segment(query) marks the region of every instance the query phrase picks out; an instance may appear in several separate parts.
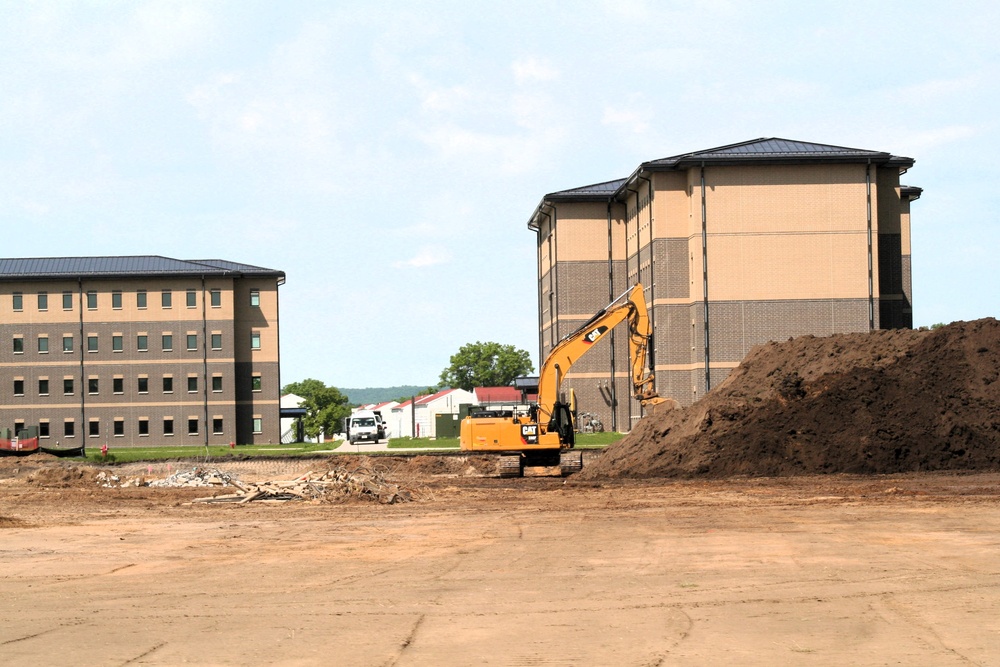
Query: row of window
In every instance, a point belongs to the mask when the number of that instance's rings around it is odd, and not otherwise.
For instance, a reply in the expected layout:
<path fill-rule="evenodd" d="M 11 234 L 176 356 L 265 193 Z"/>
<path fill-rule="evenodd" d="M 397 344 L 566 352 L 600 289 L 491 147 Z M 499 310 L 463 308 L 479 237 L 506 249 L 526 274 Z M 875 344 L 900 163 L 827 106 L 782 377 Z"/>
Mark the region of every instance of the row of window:
<path fill-rule="evenodd" d="M 100 377 L 88 377 L 86 385 L 88 395 L 100 395 Z M 161 378 L 162 393 L 171 394 L 174 390 L 174 379 L 172 375 L 165 375 Z M 50 380 L 46 378 L 38 378 L 38 396 L 50 396 Z M 137 379 L 137 394 L 149 394 L 149 376 L 141 376 Z M 67 377 L 63 379 L 63 395 L 75 395 L 75 378 Z M 124 388 L 125 378 L 115 376 L 112 380 L 112 394 L 124 394 Z M 198 393 L 199 376 L 191 375 L 186 378 L 187 393 Z M 25 388 L 25 380 L 16 377 L 13 381 L 13 391 L 15 396 L 24 396 Z M 211 391 L 216 392 L 223 392 L 223 376 L 218 374 L 211 377 Z M 251 390 L 255 392 L 261 391 L 262 379 L 260 375 L 253 375 L 251 379 Z"/>
<path fill-rule="evenodd" d="M 164 417 L 162 421 L 162 427 L 161 436 L 171 436 L 175 434 L 174 417 Z M 125 420 L 121 418 L 115 418 L 112 422 L 112 435 L 116 437 L 125 437 Z M 92 419 L 87 422 L 87 435 L 91 437 L 99 437 L 101 433 L 101 424 L 99 419 Z M 149 418 L 142 417 L 137 420 L 137 436 L 145 437 L 150 435 Z M 63 422 L 63 428 L 62 437 L 71 438 L 76 437 L 76 425 L 75 420 L 70 419 Z M 187 418 L 187 435 L 199 435 L 200 419 L 195 417 Z M 212 434 L 217 435 L 224 435 L 224 423 L 222 417 L 212 417 Z M 49 421 L 43 421 L 38 424 L 40 438 L 48 438 L 52 435 Z M 257 434 L 262 433 L 262 418 L 256 417 L 253 420 L 253 433 Z M 18 421 L 15 425 L 15 432 L 22 430 L 25 424 Z"/>
<path fill-rule="evenodd" d="M 89 290 L 83 294 L 83 299 L 88 310 L 98 310 L 98 300 L 99 292 L 95 290 Z M 145 310 L 148 306 L 148 291 L 143 289 L 128 293 L 134 295 L 136 308 Z M 173 302 L 173 289 L 164 289 L 159 291 L 161 308 L 166 309 L 172 308 Z M 40 290 L 36 295 L 37 310 L 45 312 L 49 307 L 49 292 Z M 70 311 L 74 308 L 74 292 L 64 290 L 61 294 L 63 310 Z M 12 292 L 12 307 L 16 313 L 24 310 L 24 294 L 20 292 Z M 199 290 L 189 289 L 185 293 L 185 305 L 189 308 L 196 308 L 198 304 L 197 295 Z M 210 307 L 217 308 L 222 306 L 222 290 L 214 289 L 209 291 Z M 123 292 L 119 290 L 110 292 L 112 309 L 123 309 Z M 250 292 L 250 307 L 260 307 L 260 291 L 253 288 Z"/>
<path fill-rule="evenodd" d="M 172 333 L 164 333 L 160 335 L 161 351 L 166 352 L 174 351 L 174 337 Z M 98 353 L 100 348 L 98 334 L 90 334 L 85 337 L 87 353 Z M 37 336 L 37 351 L 41 354 L 47 354 L 50 350 L 49 335 L 44 334 Z M 136 351 L 146 353 L 149 349 L 149 334 L 137 334 L 136 339 Z M 63 334 L 62 339 L 62 353 L 70 353 L 74 351 L 74 334 Z M 25 343 L 23 335 L 15 334 L 13 338 L 13 354 L 21 354 L 25 353 Z M 198 334 L 188 332 L 185 336 L 186 351 L 194 351 L 198 349 Z M 124 336 L 120 334 L 113 334 L 111 344 L 113 352 L 124 352 Z M 211 333 L 210 338 L 211 350 L 222 350 L 222 333 Z M 251 334 L 251 349 L 256 350 L 261 348 L 261 333 L 254 330 Z"/>

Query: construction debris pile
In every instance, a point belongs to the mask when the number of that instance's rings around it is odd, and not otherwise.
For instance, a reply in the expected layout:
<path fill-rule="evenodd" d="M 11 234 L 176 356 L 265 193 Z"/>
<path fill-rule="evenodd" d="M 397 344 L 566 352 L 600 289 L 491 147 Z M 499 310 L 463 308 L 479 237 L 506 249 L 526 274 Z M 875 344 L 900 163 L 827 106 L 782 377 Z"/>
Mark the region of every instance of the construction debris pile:
<path fill-rule="evenodd" d="M 354 468 L 338 467 L 320 474 L 309 472 L 289 481 L 271 481 L 255 484 L 243 483 L 231 477 L 224 481 L 237 489 L 238 493 L 199 498 L 193 502 L 212 503 L 246 503 L 254 501 L 274 501 L 307 500 L 331 502 L 353 498 L 372 500 L 386 505 L 414 500 L 413 492 L 387 481 L 384 470 L 370 468 Z"/>
<path fill-rule="evenodd" d="M 147 485 L 151 487 L 163 487 L 176 488 L 180 487 L 239 486 L 239 481 L 228 473 L 216 468 L 209 468 L 195 467 L 188 471 L 179 471 L 163 479 L 150 481 Z"/>
<path fill-rule="evenodd" d="M 823 337 L 806 336 L 755 347 L 725 381 L 687 409 L 646 415 L 625 438 L 608 448 L 597 461 L 580 472 L 580 478 L 624 477 L 765 476 L 825 473 L 895 473 L 916 471 L 1000 469 L 1000 321 L 990 318 L 969 322 L 958 322 L 930 331 L 897 330 Z"/>

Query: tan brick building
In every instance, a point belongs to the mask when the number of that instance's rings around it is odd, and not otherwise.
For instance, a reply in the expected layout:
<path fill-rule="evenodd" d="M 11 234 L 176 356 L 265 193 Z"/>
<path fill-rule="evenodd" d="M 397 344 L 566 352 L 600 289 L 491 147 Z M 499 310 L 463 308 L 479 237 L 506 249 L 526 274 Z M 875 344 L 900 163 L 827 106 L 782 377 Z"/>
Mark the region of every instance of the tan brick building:
<path fill-rule="evenodd" d="M 643 163 L 629 177 L 545 195 L 527 224 L 537 234 L 540 353 L 543 359 L 556 343 L 637 281 L 643 283 L 654 329 L 651 354 L 659 394 L 689 405 L 727 376 L 754 344 L 806 334 L 820 335 L 912 326 L 910 264 L 910 202 L 920 196 L 921 189 L 900 185 L 900 177 L 915 161 L 881 152 L 770 138 L 760 139 Z M 619 331 L 611 342 L 603 341 L 573 367 L 564 386 L 576 390 L 580 410 L 598 413 L 606 427 L 626 431 L 642 414 L 630 395 L 625 337 Z"/>
<path fill-rule="evenodd" d="M 221 260 L 180 260 L 156 256 L 0 259 L 0 428 L 39 425 L 42 446 L 93 446 L 241 444 L 279 442 L 278 286 L 284 282 L 284 272 Z"/>

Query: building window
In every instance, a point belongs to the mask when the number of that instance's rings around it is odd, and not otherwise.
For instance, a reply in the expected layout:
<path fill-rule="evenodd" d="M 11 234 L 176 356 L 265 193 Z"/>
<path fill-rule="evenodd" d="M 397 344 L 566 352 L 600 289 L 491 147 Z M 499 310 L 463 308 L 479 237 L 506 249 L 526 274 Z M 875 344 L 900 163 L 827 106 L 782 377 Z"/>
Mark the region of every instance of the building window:
<path fill-rule="evenodd" d="M 261 347 L 261 336 L 260 332 L 251 332 L 251 348 L 254 350 L 259 350 Z"/>
<path fill-rule="evenodd" d="M 64 395 L 74 395 L 74 380 L 71 378 L 64 378 Z"/>
<path fill-rule="evenodd" d="M 197 304 L 196 290 L 187 290 L 186 295 L 186 306 L 189 308 L 195 308 Z"/>
<path fill-rule="evenodd" d="M 163 393 L 172 393 L 173 389 L 172 376 L 164 376 L 162 380 Z"/>
<path fill-rule="evenodd" d="M 113 352 L 123 352 L 123 336 L 117 334 L 112 337 Z"/>
<path fill-rule="evenodd" d="M 250 289 L 250 303 L 251 307 L 260 307 L 260 293 L 258 289 Z"/>
<path fill-rule="evenodd" d="M 217 375 L 212 377 L 212 392 L 221 392 L 223 388 L 222 385 L 222 375 Z"/>
<path fill-rule="evenodd" d="M 210 301 L 211 307 L 217 308 L 221 307 L 221 291 L 217 289 L 210 290 Z"/>
<path fill-rule="evenodd" d="M 189 418 L 188 421 L 188 431 L 187 431 L 189 435 L 198 435 L 198 428 L 199 420 L 196 418 Z"/>
<path fill-rule="evenodd" d="M 71 353 L 74 351 L 73 344 L 73 335 L 64 335 L 62 341 L 63 341 L 62 348 L 64 353 Z"/>
<path fill-rule="evenodd" d="M 13 340 L 13 352 L 16 354 L 22 354 L 24 351 L 24 344 L 23 337 L 19 336 L 15 336 Z"/>
<path fill-rule="evenodd" d="M 88 335 L 87 340 L 87 346 L 88 352 L 93 353 L 98 352 L 98 337 L 95 335 Z"/>
<path fill-rule="evenodd" d="M 23 310 L 23 296 L 21 292 L 14 292 L 12 296 L 12 300 L 13 310 L 18 312 Z"/>
<path fill-rule="evenodd" d="M 99 378 L 88 378 L 88 394 L 95 395 L 99 393 Z"/>
<path fill-rule="evenodd" d="M 172 436 L 174 432 L 173 427 L 173 419 L 170 417 L 165 417 L 163 421 L 163 434 L 166 436 Z"/>
<path fill-rule="evenodd" d="M 189 393 L 196 393 L 198 390 L 198 378 L 195 376 L 189 376 L 187 379 L 187 389 Z"/>
<path fill-rule="evenodd" d="M 262 380 L 260 375 L 253 375 L 251 381 L 252 392 L 253 391 L 257 392 L 261 391 L 262 385 Z"/>
<path fill-rule="evenodd" d="M 47 336 L 41 336 L 37 339 L 38 351 L 41 354 L 47 354 L 49 351 L 49 340 Z"/>
<path fill-rule="evenodd" d="M 37 296 L 38 311 L 47 311 L 48 307 L 47 292 L 39 292 Z"/>
<path fill-rule="evenodd" d="M 40 421 L 39 425 L 39 438 L 50 438 L 50 426 L 49 422 L 45 421 Z"/>
<path fill-rule="evenodd" d="M 64 437 L 75 437 L 75 422 L 72 420 L 68 420 L 64 422 Z"/>
<path fill-rule="evenodd" d="M 162 347 L 162 351 L 172 351 L 172 334 L 163 334 L 161 339 Z"/>
<path fill-rule="evenodd" d="M 186 339 L 186 350 L 197 350 L 197 334 L 187 334 Z"/>
<path fill-rule="evenodd" d="M 148 350 L 148 336 L 144 334 L 137 335 L 137 351 L 144 352 Z"/>
<path fill-rule="evenodd" d="M 91 437 L 98 437 L 100 434 L 100 422 L 96 420 L 88 422 L 88 432 Z"/>
<path fill-rule="evenodd" d="M 24 379 L 15 379 L 13 382 L 13 392 L 15 396 L 24 396 Z"/>
<path fill-rule="evenodd" d="M 62 306 L 63 310 L 73 310 L 73 293 L 65 290 L 62 294 Z"/>
<path fill-rule="evenodd" d="M 112 291 L 112 308 L 120 310 L 123 306 L 122 291 Z"/>
<path fill-rule="evenodd" d="M 144 290 L 138 290 L 136 293 L 136 304 L 138 309 L 147 309 L 147 292 Z"/>
<path fill-rule="evenodd" d="M 97 292 L 92 290 L 87 292 L 86 296 L 87 298 L 87 307 L 89 310 L 93 310 L 97 309 Z"/>
<path fill-rule="evenodd" d="M 14 434 L 21 438 L 21 434 L 25 429 L 24 420 L 16 420 L 14 426 Z"/>
<path fill-rule="evenodd" d="M 113 380 L 113 394 L 124 394 L 124 377 L 114 377 Z"/>
<path fill-rule="evenodd" d="M 46 378 L 40 378 L 38 381 L 38 392 L 40 396 L 45 396 L 49 395 L 49 380 Z"/>
<path fill-rule="evenodd" d="M 148 393 L 148 377 L 138 377 L 137 380 L 137 389 L 138 393 L 143 394 Z"/>
<path fill-rule="evenodd" d="M 137 425 L 138 427 L 138 436 L 149 436 L 149 423 L 148 418 L 140 418 Z"/>
<path fill-rule="evenodd" d="M 162 308 L 167 309 L 172 308 L 172 291 L 167 289 L 162 290 L 161 299 L 161 304 Z"/>
<path fill-rule="evenodd" d="M 219 417 L 214 417 L 212 421 L 212 426 L 213 434 L 217 435 L 221 435 L 224 431 L 223 424 L 223 419 Z"/>
<path fill-rule="evenodd" d="M 115 418 L 113 422 L 113 435 L 116 437 L 120 437 L 124 435 L 124 420 L 120 418 Z"/>
<path fill-rule="evenodd" d="M 262 433 L 262 419 L 259 417 L 253 417 L 253 433 L 258 434 Z"/>
<path fill-rule="evenodd" d="M 222 333 L 211 333 L 211 346 L 213 350 L 222 350 Z"/>

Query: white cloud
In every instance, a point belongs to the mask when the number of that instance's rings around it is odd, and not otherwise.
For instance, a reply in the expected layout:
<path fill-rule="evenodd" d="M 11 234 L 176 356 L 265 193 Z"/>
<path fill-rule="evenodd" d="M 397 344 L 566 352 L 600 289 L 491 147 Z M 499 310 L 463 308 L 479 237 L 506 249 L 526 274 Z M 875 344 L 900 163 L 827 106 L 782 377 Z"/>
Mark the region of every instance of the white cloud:
<path fill-rule="evenodd" d="M 559 72 L 554 66 L 547 62 L 531 57 L 516 60 L 511 66 L 515 80 L 518 84 L 522 84 L 532 82 L 543 82 L 552 81 L 558 78 Z"/>
<path fill-rule="evenodd" d="M 655 114 L 644 101 L 641 95 L 631 95 L 625 106 L 616 106 L 606 105 L 601 120 L 602 124 L 636 134 L 648 132 Z"/>
<path fill-rule="evenodd" d="M 451 254 L 447 249 L 439 246 L 433 246 L 427 245 L 420 248 L 414 256 L 408 259 L 394 262 L 392 264 L 393 268 L 402 269 L 420 268 L 449 263 L 451 260 Z"/>

